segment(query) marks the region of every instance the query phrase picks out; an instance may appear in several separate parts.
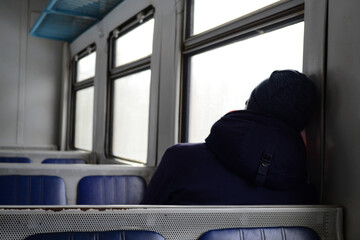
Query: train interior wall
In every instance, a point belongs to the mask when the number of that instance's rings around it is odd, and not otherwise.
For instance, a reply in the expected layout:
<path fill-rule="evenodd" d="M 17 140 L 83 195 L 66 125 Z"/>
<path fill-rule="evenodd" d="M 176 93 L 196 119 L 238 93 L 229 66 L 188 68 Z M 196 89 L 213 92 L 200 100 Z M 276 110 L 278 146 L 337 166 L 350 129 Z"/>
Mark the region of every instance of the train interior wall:
<path fill-rule="evenodd" d="M 344 207 L 345 213 L 345 235 L 346 239 L 357 239 L 360 235 L 360 231 L 358 227 L 358 216 L 360 216 L 360 190 L 359 192 L 360 176 L 358 173 L 360 169 L 360 163 L 357 159 L 360 153 L 360 129 L 357 127 L 360 120 L 360 114 L 358 106 L 360 102 L 360 49 L 359 45 L 360 39 L 360 30 L 359 26 L 360 18 L 359 12 L 360 6 L 360 2 L 355 0 L 342 1 L 340 0 L 329 0 L 327 59 L 327 65 L 325 91 L 325 119 L 324 172 L 324 198 L 323 202 L 326 204 L 338 204 Z"/>
<path fill-rule="evenodd" d="M 314 64 L 311 53 L 305 61 L 305 67 L 309 73 L 314 74 L 321 98 L 317 119 L 308 135 L 317 138 L 310 141 L 311 159 L 322 162 L 310 163 L 311 174 L 321 194 L 321 204 L 334 204 L 344 207 L 344 230 L 346 239 L 358 239 L 360 231 L 357 225 L 360 212 L 360 192 L 356 189 L 360 183 L 360 163 L 356 160 L 360 153 L 360 131 L 357 125 L 360 119 L 360 114 L 357 106 L 360 101 L 360 56 L 360 29 L 357 25 L 360 21 L 360 2 L 356 0 L 307 0 L 305 5 L 319 7 L 323 9 L 312 9 L 313 15 L 323 12 L 325 22 L 320 24 L 323 35 L 319 36 L 316 27 L 309 25 L 307 29 L 312 29 L 309 36 L 305 41 L 309 52 L 317 53 L 323 51 L 324 60 Z M 60 149 L 66 140 L 64 122 L 67 113 L 61 103 L 64 97 L 62 89 L 65 83 L 62 81 L 63 43 L 56 41 L 32 37 L 28 33 L 32 25 L 47 3 L 47 0 L 11 1 L 0 1 L 1 58 L 0 71 L 0 149 Z M 153 117 L 158 123 L 156 130 L 157 145 L 152 147 L 152 161 L 154 165 L 168 146 L 176 142 L 177 123 L 178 85 L 180 71 L 178 54 L 180 50 L 179 37 L 180 32 L 175 31 L 183 24 L 178 16 L 181 12 L 181 1 L 171 1 L 159 0 L 149 1 L 135 0 L 122 3 L 127 9 L 117 8 L 107 19 L 88 31 L 70 46 L 73 55 L 95 40 L 100 51 L 98 63 L 107 62 L 106 41 L 98 37 L 99 27 L 105 34 L 150 3 L 161 9 L 161 15 L 157 17 L 157 49 L 162 51 L 151 58 L 160 68 L 155 70 L 153 77 L 159 80 L 154 87 L 159 93 L 155 111 L 158 115 Z M 103 149 L 105 122 L 106 85 L 103 78 L 106 74 L 106 65 L 101 65 L 97 70 L 102 76 L 95 80 L 95 86 L 98 90 L 96 100 L 97 114 L 95 134 L 97 141 L 94 145 L 94 150 L 101 161 L 107 162 Z M 116 18 L 120 23 L 109 23 Z M 324 42 L 320 43 L 319 38 L 324 38 Z M 316 67 L 324 68 L 320 72 Z"/>
<path fill-rule="evenodd" d="M 58 149 L 59 135 L 59 117 L 61 80 L 62 52 L 62 43 L 57 41 L 32 37 L 29 33 L 31 27 L 39 16 L 46 5 L 48 0 L 32 0 L 28 1 L 18 0 L 12 1 L 0 1 L 0 30 L 1 34 L 0 43 L 0 55 L 1 53 L 0 66 L 0 113 L 0 148 L 25 148 Z"/>

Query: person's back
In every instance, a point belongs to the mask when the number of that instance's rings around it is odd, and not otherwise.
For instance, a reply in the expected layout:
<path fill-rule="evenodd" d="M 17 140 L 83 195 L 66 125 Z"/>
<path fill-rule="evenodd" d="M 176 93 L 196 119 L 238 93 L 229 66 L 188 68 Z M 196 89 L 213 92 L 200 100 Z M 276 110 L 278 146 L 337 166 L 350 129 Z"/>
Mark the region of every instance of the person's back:
<path fill-rule="evenodd" d="M 230 112 L 214 124 L 209 135 L 204 143 L 194 144 L 179 144 L 172 147 L 167 150 L 158 169 L 151 180 L 148 190 L 142 202 L 144 204 L 310 204 L 315 202 L 314 194 L 311 187 L 307 182 L 305 147 L 300 134 L 308 119 L 314 96 L 314 87 L 311 81 L 303 74 L 293 71 L 276 71 L 253 91 L 249 101 L 247 110 Z"/>

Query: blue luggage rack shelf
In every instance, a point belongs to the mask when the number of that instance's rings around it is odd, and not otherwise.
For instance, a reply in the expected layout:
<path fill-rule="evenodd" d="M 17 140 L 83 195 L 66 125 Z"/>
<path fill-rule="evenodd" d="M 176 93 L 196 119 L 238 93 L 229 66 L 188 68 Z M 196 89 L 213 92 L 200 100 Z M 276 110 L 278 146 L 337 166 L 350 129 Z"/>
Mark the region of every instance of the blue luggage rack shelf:
<path fill-rule="evenodd" d="M 81 34 L 104 17 L 104 16 L 124 0 L 51 0 L 35 24 L 30 32 L 32 36 L 40 37 L 58 40 L 62 41 L 71 42 Z"/>

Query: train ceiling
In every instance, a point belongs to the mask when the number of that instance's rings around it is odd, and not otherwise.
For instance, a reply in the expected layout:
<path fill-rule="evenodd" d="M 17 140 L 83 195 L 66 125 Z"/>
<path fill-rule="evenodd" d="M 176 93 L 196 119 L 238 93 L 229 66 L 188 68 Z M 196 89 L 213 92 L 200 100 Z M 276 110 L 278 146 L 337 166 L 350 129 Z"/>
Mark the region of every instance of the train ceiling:
<path fill-rule="evenodd" d="M 71 42 L 85 31 L 103 18 L 103 17 L 124 0 L 51 0 L 48 5 L 44 10 L 40 17 L 36 22 L 30 32 L 31 36 L 53 39 L 62 41 Z"/>

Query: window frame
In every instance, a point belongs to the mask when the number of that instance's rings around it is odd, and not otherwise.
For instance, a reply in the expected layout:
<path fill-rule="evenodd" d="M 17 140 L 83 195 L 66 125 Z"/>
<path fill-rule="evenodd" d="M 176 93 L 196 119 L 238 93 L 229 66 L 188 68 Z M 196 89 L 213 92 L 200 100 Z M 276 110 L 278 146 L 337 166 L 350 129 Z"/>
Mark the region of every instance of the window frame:
<path fill-rule="evenodd" d="M 199 34 L 192 35 L 192 29 L 194 17 L 193 14 L 193 2 L 196 0 L 185 0 L 185 10 L 182 55 L 182 73 L 180 91 L 179 135 L 178 142 L 188 142 L 189 132 L 190 83 L 191 63 L 191 57 L 196 55 L 202 53 L 237 42 L 244 40 L 294 24 L 299 22 L 304 21 L 304 0 L 297 0 L 281 1 L 270 5 L 221 25 L 217 26 Z"/>
<path fill-rule="evenodd" d="M 145 163 L 132 159 L 128 159 L 123 157 L 117 156 L 113 154 L 113 122 L 114 114 L 113 110 L 114 106 L 114 83 L 117 79 L 141 72 L 147 70 L 151 70 L 151 60 L 152 54 L 122 65 L 115 67 L 116 49 L 116 40 L 131 31 L 150 20 L 155 18 L 155 9 L 153 6 L 149 6 L 113 30 L 111 32 L 108 39 L 109 52 L 108 59 L 108 76 L 107 87 L 108 91 L 107 106 L 106 139 L 105 148 L 105 153 L 106 157 L 116 159 L 116 161 L 128 163 L 137 163 L 145 165 L 149 165 L 149 157 L 147 157 L 147 162 Z M 149 120 L 148 133 L 150 129 L 150 121 L 151 117 L 149 111 Z M 149 146 L 150 134 L 148 134 L 148 146 Z M 147 156 L 149 156 L 149 147 L 147 151 Z M 149 100 L 150 102 L 151 96 Z"/>
<path fill-rule="evenodd" d="M 69 129 L 70 133 L 69 144 L 69 148 L 73 150 L 80 150 L 90 152 L 94 149 L 88 150 L 75 147 L 75 124 L 76 118 L 75 120 L 76 102 L 76 93 L 81 90 L 91 87 L 95 87 L 94 85 L 94 81 L 96 73 L 96 69 L 95 70 L 95 75 L 87 79 L 77 82 L 77 69 L 78 61 L 96 51 L 96 44 L 94 43 L 88 46 L 75 55 L 72 60 L 71 67 L 72 65 L 71 78 L 71 96 L 70 105 L 71 103 L 70 110 L 70 124 Z M 96 68 L 96 63 L 94 67 Z M 94 120 L 94 118 L 94 111 L 93 116 Z M 95 93 L 94 98 L 95 100 Z"/>

